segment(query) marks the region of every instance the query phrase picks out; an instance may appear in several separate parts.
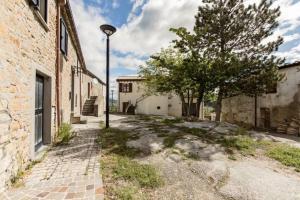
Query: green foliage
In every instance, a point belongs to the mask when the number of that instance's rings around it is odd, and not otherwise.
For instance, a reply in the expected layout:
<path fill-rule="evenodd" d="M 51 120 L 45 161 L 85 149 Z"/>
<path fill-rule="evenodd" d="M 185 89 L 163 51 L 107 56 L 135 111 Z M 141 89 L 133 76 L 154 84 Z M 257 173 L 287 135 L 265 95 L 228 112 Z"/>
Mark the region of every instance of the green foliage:
<path fill-rule="evenodd" d="M 188 101 L 199 96 L 199 83 L 192 80 L 190 75 L 196 72 L 191 68 L 193 66 L 184 61 L 188 56 L 171 47 L 167 49 L 162 49 L 161 52 L 154 54 L 147 62 L 145 66 L 140 66 L 140 70 L 139 74 L 147 80 L 145 82 L 148 89 L 148 93 L 155 94 L 175 93 L 175 94 L 179 95 L 184 106 L 184 112 L 188 114 L 191 107 Z"/>
<path fill-rule="evenodd" d="M 69 143 L 69 142 L 73 137 L 74 136 L 72 132 L 71 131 L 71 125 L 66 123 L 63 123 L 59 128 L 57 135 L 58 142 L 56 143 L 59 144 L 65 144 Z"/>
<path fill-rule="evenodd" d="M 155 188 L 161 186 L 163 182 L 156 170 L 155 168 L 149 165 L 144 164 L 140 164 L 137 162 L 125 157 L 117 157 L 117 165 L 116 165 L 114 170 L 113 170 L 115 178 L 122 178 L 122 179 L 131 181 L 138 182 L 141 187 Z"/>
<path fill-rule="evenodd" d="M 186 71 L 194 72 L 190 76 L 191 80 L 200 85 L 200 89 L 206 93 L 218 90 L 218 96 L 216 104 L 216 110 L 217 114 L 216 119 L 218 121 L 220 117 L 221 107 L 222 98 L 242 94 L 252 96 L 263 93 L 268 89 L 269 85 L 277 82 L 282 79 L 282 75 L 279 75 L 278 68 L 285 60 L 277 58 L 272 54 L 283 42 L 281 36 L 274 40 L 266 40 L 278 26 L 278 18 L 280 14 L 279 7 L 272 8 L 272 1 L 262 0 L 259 5 L 253 4 L 248 5 L 244 4 L 243 0 L 226 0 L 222 1 L 216 0 L 205 0 L 201 6 L 199 6 L 194 28 L 192 33 L 185 28 L 181 27 L 176 29 L 172 28 L 171 31 L 177 35 L 179 39 L 174 40 L 175 47 L 188 56 L 183 66 L 187 66 Z M 206 65 L 201 65 L 206 62 Z"/>
<path fill-rule="evenodd" d="M 277 145 L 274 147 L 270 148 L 267 152 L 267 156 L 276 160 L 287 166 L 294 167 L 298 172 L 300 169 L 300 149 L 298 148 L 292 147 L 288 145 L 283 145 Z"/>

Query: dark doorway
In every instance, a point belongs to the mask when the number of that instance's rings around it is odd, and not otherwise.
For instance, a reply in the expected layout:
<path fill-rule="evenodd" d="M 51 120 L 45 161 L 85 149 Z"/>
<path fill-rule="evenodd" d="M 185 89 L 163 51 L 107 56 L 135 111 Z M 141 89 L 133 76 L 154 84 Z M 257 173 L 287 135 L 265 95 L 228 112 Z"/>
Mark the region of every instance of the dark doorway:
<path fill-rule="evenodd" d="M 88 83 L 88 98 L 90 98 L 90 83 Z"/>
<path fill-rule="evenodd" d="M 44 78 L 40 76 L 37 75 L 36 77 L 35 92 L 35 150 L 36 152 L 43 143 L 43 137 L 44 125 L 43 127 L 44 121 L 44 115 L 43 117 L 44 111 Z"/>
<path fill-rule="evenodd" d="M 269 129 L 271 127 L 270 120 L 270 109 L 268 108 L 262 108 L 260 109 L 261 121 L 261 125 L 264 129 L 265 128 Z"/>
<path fill-rule="evenodd" d="M 197 116 L 197 104 L 196 103 L 192 103 L 190 107 L 190 116 Z M 183 117 L 184 116 L 187 116 L 187 113 L 182 112 Z M 187 109 L 188 107 L 188 103 L 185 103 L 186 107 Z M 182 111 L 184 111 L 183 107 L 182 106 Z"/>
<path fill-rule="evenodd" d="M 123 113 L 126 113 L 126 110 L 129 104 L 129 102 L 123 102 L 123 108 L 122 106 L 123 110 Z"/>

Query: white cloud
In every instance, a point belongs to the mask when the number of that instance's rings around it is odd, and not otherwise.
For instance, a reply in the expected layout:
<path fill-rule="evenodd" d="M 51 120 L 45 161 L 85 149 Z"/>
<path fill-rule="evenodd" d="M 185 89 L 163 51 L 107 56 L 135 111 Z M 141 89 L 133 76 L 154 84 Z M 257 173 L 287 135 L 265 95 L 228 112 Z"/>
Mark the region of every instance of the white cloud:
<path fill-rule="evenodd" d="M 172 27 L 186 26 L 190 28 L 194 25 L 194 16 L 200 3 L 202 3 L 198 0 L 163 0 L 165 1 L 157 0 L 150 0 L 141 7 L 141 14 L 133 18 L 126 24 L 122 26 L 116 34 L 115 39 L 116 43 L 115 48 L 123 53 L 127 52 L 131 52 L 137 55 L 142 55 L 142 56 L 151 54 L 159 50 L 160 48 L 168 46 L 171 41 L 176 36 L 168 30 Z M 135 0 L 135 3 L 140 5 L 142 1 Z M 138 6 L 134 6 L 132 12 L 133 14 Z"/>
<path fill-rule="evenodd" d="M 111 48 L 115 51 L 120 52 L 128 56 L 120 56 L 112 55 L 111 60 L 111 67 L 124 67 L 128 69 L 136 69 L 138 65 L 143 64 L 144 60 L 140 57 L 146 57 L 153 53 L 158 51 L 163 47 L 167 47 L 175 36 L 168 28 L 184 26 L 190 29 L 194 26 L 194 17 L 198 7 L 202 1 L 196 0 L 130 0 L 133 4 L 132 10 L 129 14 L 127 23 L 123 25 L 117 30 L 116 34 L 111 37 Z M 103 9 L 96 7 L 86 7 L 83 0 L 71 0 L 72 7 L 80 38 L 83 50 L 88 68 L 103 79 L 105 74 L 105 38 L 98 28 L 103 23 L 114 23 L 105 18 Z M 274 6 L 281 6 L 280 27 L 275 32 L 273 37 L 283 36 L 286 43 L 300 39 L 300 33 L 291 32 L 300 27 L 300 1 L 288 0 L 276 0 Z M 280 52 L 275 54 L 288 57 L 291 61 L 299 59 L 299 46 L 292 48 L 287 52 Z M 121 0 L 113 0 L 113 4 L 116 8 Z M 250 0 L 253 2 L 258 2 L 258 0 Z"/>
<path fill-rule="evenodd" d="M 119 1 L 120 0 L 112 0 L 112 7 L 115 9 L 119 7 L 120 6 Z"/>

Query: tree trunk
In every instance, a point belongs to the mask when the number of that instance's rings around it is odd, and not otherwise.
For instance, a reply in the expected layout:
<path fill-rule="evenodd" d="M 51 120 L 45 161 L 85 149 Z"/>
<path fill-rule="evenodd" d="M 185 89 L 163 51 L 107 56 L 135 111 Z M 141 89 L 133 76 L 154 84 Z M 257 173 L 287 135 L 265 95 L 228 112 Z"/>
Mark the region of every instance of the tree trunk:
<path fill-rule="evenodd" d="M 191 96 L 189 100 L 189 117 L 191 114 L 191 110 L 193 102 L 194 96 L 194 91 L 191 91 Z"/>
<path fill-rule="evenodd" d="M 196 115 L 198 119 L 200 115 L 200 108 L 204 95 L 204 89 L 201 87 L 199 90 L 199 94 L 198 95 L 196 109 L 197 107 L 197 114 Z"/>
<path fill-rule="evenodd" d="M 190 115 L 191 104 L 190 103 L 190 92 L 188 89 L 187 96 L 187 104 L 188 102 L 187 109 L 187 113 L 186 114 L 188 118 Z"/>
<path fill-rule="evenodd" d="M 223 93 L 222 89 L 220 88 L 218 95 L 217 101 L 216 104 L 216 117 L 215 121 L 218 122 L 220 122 L 221 116 L 222 105 Z"/>
<path fill-rule="evenodd" d="M 186 114 L 185 115 L 188 113 L 187 112 L 187 108 L 185 103 L 185 99 L 183 94 L 181 94 L 179 95 L 182 103 L 182 115 Z"/>

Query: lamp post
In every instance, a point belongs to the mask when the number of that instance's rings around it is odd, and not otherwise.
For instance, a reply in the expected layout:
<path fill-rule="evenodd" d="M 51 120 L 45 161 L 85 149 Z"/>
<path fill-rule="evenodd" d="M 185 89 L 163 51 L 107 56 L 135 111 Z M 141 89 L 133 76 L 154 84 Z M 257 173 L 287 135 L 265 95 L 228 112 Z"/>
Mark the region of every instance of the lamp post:
<path fill-rule="evenodd" d="M 100 29 L 106 34 L 107 38 L 106 41 L 107 41 L 106 58 L 106 128 L 109 128 L 109 37 L 116 32 L 116 28 L 110 25 L 106 24 L 102 25 L 101 24 Z"/>

